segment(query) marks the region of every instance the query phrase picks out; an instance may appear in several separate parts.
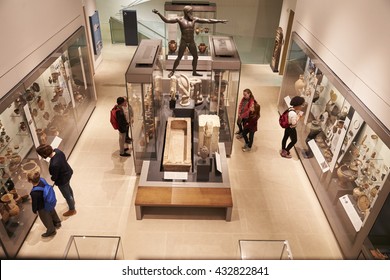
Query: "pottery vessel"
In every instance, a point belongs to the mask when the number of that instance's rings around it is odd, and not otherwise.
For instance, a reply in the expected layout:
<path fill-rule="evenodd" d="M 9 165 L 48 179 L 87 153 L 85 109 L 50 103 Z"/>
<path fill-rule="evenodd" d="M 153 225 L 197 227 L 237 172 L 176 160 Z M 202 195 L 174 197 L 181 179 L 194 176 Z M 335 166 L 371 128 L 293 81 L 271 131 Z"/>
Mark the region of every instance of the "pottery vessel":
<path fill-rule="evenodd" d="M 177 42 L 174 40 L 170 40 L 168 44 L 169 52 L 170 53 L 174 53 L 177 49 Z"/>
<path fill-rule="evenodd" d="M 342 185 L 343 185 L 349 182 L 352 182 L 357 179 L 358 175 L 358 173 L 357 172 L 350 169 L 348 165 L 344 164 L 337 169 L 337 175 L 339 179 L 339 183 Z"/>
<path fill-rule="evenodd" d="M 207 49 L 207 45 L 204 44 L 206 43 L 201 43 L 198 45 L 198 49 L 200 53 L 205 53 Z"/>
<path fill-rule="evenodd" d="M 47 136 L 43 129 L 36 129 L 36 131 L 40 144 L 46 144 L 47 142 Z"/>

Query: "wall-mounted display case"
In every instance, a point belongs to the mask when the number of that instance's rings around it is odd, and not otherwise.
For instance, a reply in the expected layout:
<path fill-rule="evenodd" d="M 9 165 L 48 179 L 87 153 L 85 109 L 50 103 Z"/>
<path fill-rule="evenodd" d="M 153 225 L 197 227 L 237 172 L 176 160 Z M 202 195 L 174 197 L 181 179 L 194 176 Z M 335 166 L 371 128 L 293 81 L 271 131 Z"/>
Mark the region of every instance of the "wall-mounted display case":
<path fill-rule="evenodd" d="M 8 258 L 13 258 L 17 253 L 37 216 L 32 211 L 29 196 L 32 187 L 26 176 L 29 171 L 39 168 L 43 177 L 50 179 L 47 162 L 39 158 L 35 151 L 36 147 L 43 143 L 50 144 L 54 147 L 59 147 L 68 157 L 71 152 L 86 123 L 95 106 L 96 101 L 84 29 L 81 27 L 40 64 L 11 91 L 0 100 L 0 173 L 1 209 L 0 237 L 3 248 Z"/>
<path fill-rule="evenodd" d="M 390 132 L 339 79 L 297 34 L 293 33 L 286 70 L 284 75 L 278 103 L 280 114 L 286 109 L 292 96 L 298 95 L 305 98 L 304 117 L 297 127 L 298 141 L 295 147 L 341 248 L 344 255 L 348 259 L 358 258 L 361 251 L 371 252 L 363 249 L 368 246 L 375 250 L 389 251 L 390 229 L 387 222 L 390 216 L 388 203 L 388 196 L 390 189 L 389 169 L 390 165 Z M 377 238 L 371 240 L 371 234 L 374 230 Z M 367 253 L 365 258 L 375 258 L 373 254 Z"/>

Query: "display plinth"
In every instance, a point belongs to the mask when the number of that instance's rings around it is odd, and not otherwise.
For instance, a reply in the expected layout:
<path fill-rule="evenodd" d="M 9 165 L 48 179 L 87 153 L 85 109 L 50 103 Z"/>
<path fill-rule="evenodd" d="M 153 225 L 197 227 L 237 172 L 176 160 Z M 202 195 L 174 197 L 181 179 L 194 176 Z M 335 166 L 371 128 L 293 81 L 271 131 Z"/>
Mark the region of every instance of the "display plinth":
<path fill-rule="evenodd" d="M 230 185 L 225 148 L 223 143 L 219 143 L 219 150 L 221 157 L 221 169 L 224 171 L 220 174 L 216 175 L 211 172 L 209 173 L 210 179 L 206 182 L 196 182 L 196 174 L 189 173 L 188 180 L 184 181 L 180 180 L 174 180 L 170 181 L 164 180 L 164 172 L 159 172 L 156 168 L 155 162 L 145 161 L 143 163 L 135 201 L 136 215 L 137 219 L 141 220 L 143 216 L 142 209 L 145 207 L 169 207 L 173 208 L 178 207 L 216 208 L 222 208 L 226 210 L 226 221 L 231 221 L 233 203 Z"/>
<path fill-rule="evenodd" d="M 187 106 L 183 106 L 180 104 L 180 100 L 177 100 L 176 103 L 175 107 L 174 112 L 175 117 L 189 118 L 193 119 L 194 117 L 194 113 L 195 103 L 193 99 L 189 100 L 190 104 Z"/>
<path fill-rule="evenodd" d="M 209 176 L 211 169 L 211 160 L 210 158 L 206 158 L 205 160 L 202 159 L 198 160 L 197 165 L 197 181 L 209 181 Z"/>

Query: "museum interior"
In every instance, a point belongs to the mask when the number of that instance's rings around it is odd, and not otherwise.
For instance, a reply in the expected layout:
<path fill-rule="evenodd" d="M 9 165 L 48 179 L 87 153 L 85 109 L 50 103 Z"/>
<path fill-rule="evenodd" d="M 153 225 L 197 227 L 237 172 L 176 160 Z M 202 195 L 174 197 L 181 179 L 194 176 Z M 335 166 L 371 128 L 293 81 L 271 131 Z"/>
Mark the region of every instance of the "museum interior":
<path fill-rule="evenodd" d="M 0 11 L 0 23 L 10 27 L 0 32 L 9 44 L 0 47 L 0 121 L 1 259 L 202 260 L 280 259 L 285 260 L 384 260 L 390 257 L 390 175 L 390 101 L 384 76 L 385 62 L 390 62 L 385 46 L 369 43 L 378 33 L 376 25 L 363 22 L 354 26 L 349 24 L 361 16 L 367 6 L 387 28 L 388 5 L 379 0 L 370 5 L 361 0 L 362 6 L 346 13 L 354 1 L 348 0 L 341 4 L 334 0 L 322 11 L 310 0 L 242 0 L 240 6 L 234 1 L 171 1 L 153 0 L 135 1 L 71 0 L 42 0 L 39 7 L 30 3 L 6 3 Z M 32 210 L 28 173 L 37 169 L 50 182 L 49 162 L 38 155 L 36 148 L 43 143 L 63 151 L 74 172 L 70 183 L 74 192 L 77 215 L 63 216 L 69 206 L 56 185 L 56 210 L 62 222 L 56 234 L 47 238 L 40 236 L 46 229 L 41 220 Z M 237 112 L 245 89 L 250 89 L 262 112 L 250 151 L 243 149 L 245 141 L 237 136 Z M 280 157 L 281 143 L 284 131 L 277 121 L 295 95 L 305 99 L 302 116 L 296 128 L 298 141 L 291 151 L 292 158 Z M 119 96 L 126 97 L 131 108 L 127 114 L 131 142 L 128 146 L 129 157 L 121 156 L 118 132 L 110 124 L 110 112 Z M 9 26 L 12 13 L 22 10 L 21 22 Z M 44 9 L 47 18 L 38 19 L 33 15 Z M 334 21 L 323 24 L 328 15 L 333 14 Z M 55 10 L 56 4 L 62 7 L 60 14 Z M 237 18 L 237 9 L 246 17 Z"/>

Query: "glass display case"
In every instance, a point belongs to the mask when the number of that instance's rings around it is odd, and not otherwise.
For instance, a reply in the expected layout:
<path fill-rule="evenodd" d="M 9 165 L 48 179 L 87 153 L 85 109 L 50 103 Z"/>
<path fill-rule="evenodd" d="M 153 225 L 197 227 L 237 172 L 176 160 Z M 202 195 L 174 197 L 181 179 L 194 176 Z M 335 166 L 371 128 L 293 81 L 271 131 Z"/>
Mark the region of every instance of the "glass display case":
<path fill-rule="evenodd" d="M 241 69 L 241 61 L 236 46 L 232 37 L 226 36 L 211 36 L 209 42 L 212 61 L 211 88 L 209 113 L 218 115 L 220 119 L 220 141 L 225 144 L 227 157 L 231 155 L 233 141 L 238 98 Z"/>
<path fill-rule="evenodd" d="M 15 256 L 36 218 L 31 209 L 31 204 L 29 195 L 31 188 L 31 183 L 27 182 L 27 172 L 41 167 L 36 153 L 32 152 L 33 144 L 32 138 L 29 132 L 28 123 L 24 111 L 28 109 L 25 98 L 26 92 L 23 85 L 19 85 L 4 97 L 0 103 L 0 191 L 0 196 L 1 200 L 0 207 L 1 220 L 0 227 L 0 237 L 3 248 L 7 257 L 12 258 Z"/>
<path fill-rule="evenodd" d="M 289 243 L 287 240 L 239 240 L 239 244 L 240 256 L 241 260 L 293 260 L 293 258 Z"/>
<path fill-rule="evenodd" d="M 50 144 L 54 147 L 60 147 L 68 157 L 95 106 L 96 101 L 86 43 L 84 28 L 81 27 L 16 86 L 0 100 L 0 186 L 1 198 L 0 211 L 1 215 L 0 232 L 1 243 L 8 258 L 14 258 L 22 244 L 37 216 L 32 212 L 29 194 L 32 186 L 27 180 L 27 172 L 39 168 L 43 177 L 50 178 L 47 162 L 39 158 L 34 149 L 42 143 Z"/>
<path fill-rule="evenodd" d="M 80 235 L 72 235 L 69 240 L 65 253 L 64 259 L 67 260 L 124 260 L 124 256 L 121 238 L 120 236 L 102 236 Z"/>
<path fill-rule="evenodd" d="M 145 160 L 157 160 L 157 155 L 158 135 L 161 129 L 160 115 L 162 104 L 162 78 L 163 72 L 162 68 L 161 55 L 162 50 L 161 45 L 161 40 L 142 40 L 139 45 L 127 70 L 126 75 L 127 94 L 130 106 L 131 106 L 134 120 L 130 127 L 133 143 L 133 149 L 135 168 L 136 173 L 141 173 L 142 163 Z"/>
<path fill-rule="evenodd" d="M 172 78 L 167 78 L 161 66 L 164 55 L 161 52 L 161 40 L 142 40 L 126 73 L 127 92 L 130 106 L 131 104 L 135 121 L 131 125 L 136 173 L 140 174 L 143 160 L 161 161 L 164 148 L 166 124 L 169 117 L 191 117 L 193 135 L 192 139 L 193 147 L 193 157 L 197 156 L 199 149 L 198 144 L 204 138 L 198 139 L 199 127 L 203 127 L 199 122 L 199 116 L 206 115 L 216 115 L 218 120 L 215 124 L 215 130 L 218 126 L 216 146 L 218 141 L 224 143 L 227 157 L 231 155 L 234 131 L 234 127 L 240 77 L 241 62 L 232 37 L 210 36 L 210 56 L 213 60 L 211 65 L 212 69 L 209 74 L 198 77 L 187 76 L 187 71 L 176 71 Z M 220 44 L 227 46 L 229 53 L 225 50 L 221 55 Z M 158 163 L 156 168 L 161 169 Z M 187 104 L 183 104 L 185 98 Z"/>
<path fill-rule="evenodd" d="M 297 153 L 301 160 L 345 257 L 349 259 L 357 258 L 362 249 L 364 243 L 371 229 L 376 221 L 383 220 L 382 215 L 388 217 L 389 213 L 383 211 L 390 189 L 389 169 L 390 163 L 390 132 L 383 125 L 337 77 L 327 66 L 302 40 L 297 34 L 293 33 L 286 71 L 283 80 L 278 103 L 280 114 L 287 108 L 290 100 L 294 95 L 305 97 L 304 118 L 297 126 L 298 142 L 295 146 Z M 381 228 L 382 239 L 390 237 L 390 229 Z"/>
<path fill-rule="evenodd" d="M 24 83 L 28 92 L 26 100 L 30 111 L 25 114 L 33 121 L 29 123 L 35 146 L 44 143 L 52 144 L 58 147 L 57 143 L 61 143 L 61 149 L 69 155 L 94 108 L 96 103 L 96 97 L 93 85 L 92 75 L 89 61 L 88 52 L 84 29 L 79 29 L 62 45 L 51 55 L 28 77 Z"/>

